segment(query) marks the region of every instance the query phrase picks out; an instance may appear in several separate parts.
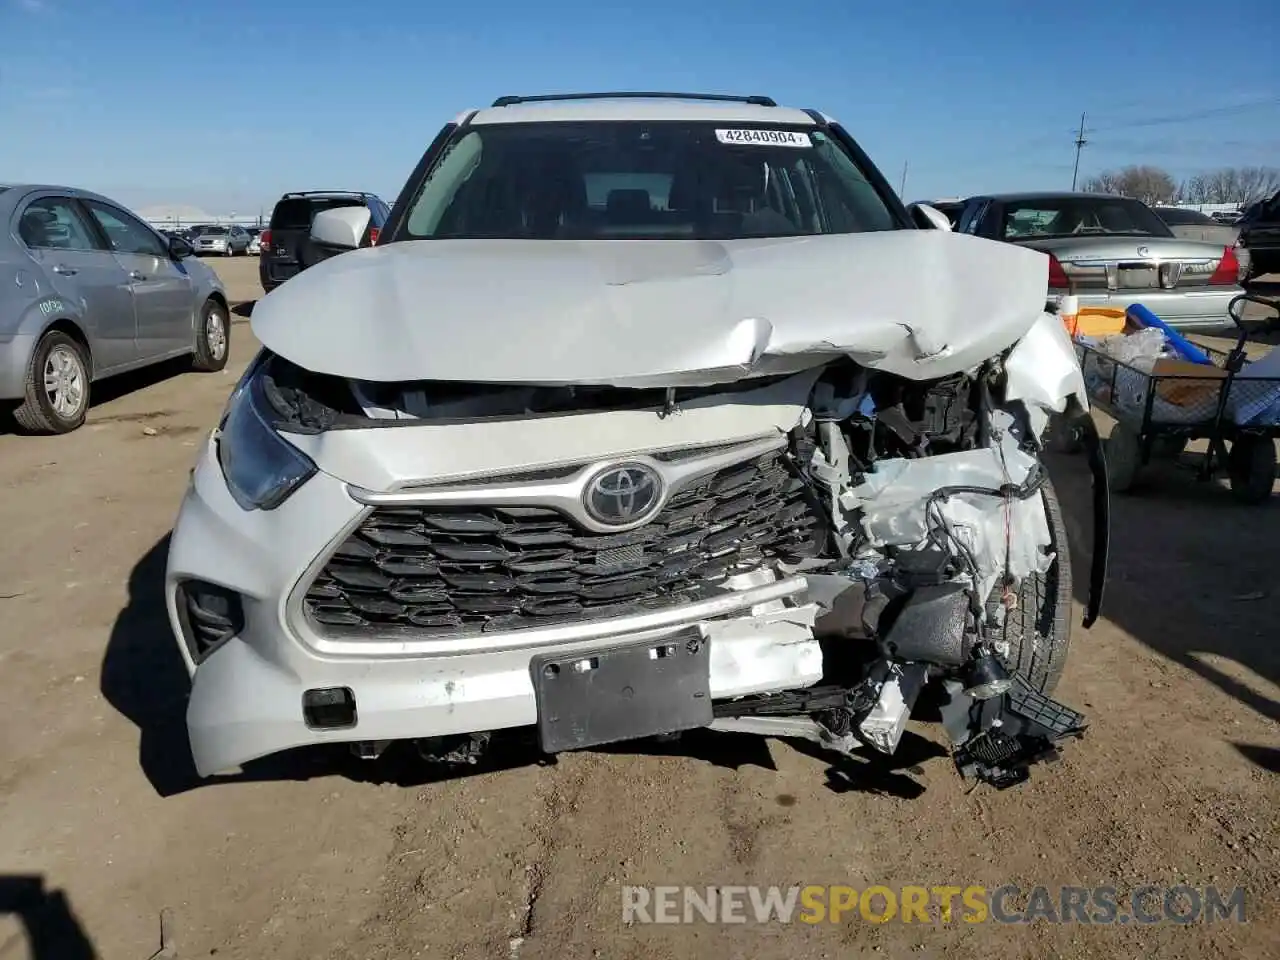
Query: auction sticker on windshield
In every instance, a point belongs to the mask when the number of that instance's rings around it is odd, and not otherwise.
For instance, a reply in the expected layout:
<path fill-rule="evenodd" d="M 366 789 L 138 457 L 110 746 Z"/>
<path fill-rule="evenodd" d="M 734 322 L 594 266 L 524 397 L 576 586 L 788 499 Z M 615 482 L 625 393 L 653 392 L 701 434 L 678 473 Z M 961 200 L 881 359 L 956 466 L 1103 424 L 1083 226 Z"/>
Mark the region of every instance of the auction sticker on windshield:
<path fill-rule="evenodd" d="M 795 147 L 811 147 L 812 143 L 808 134 L 803 132 L 780 130 L 748 129 L 716 129 L 715 133 L 718 141 L 726 144 Z"/>

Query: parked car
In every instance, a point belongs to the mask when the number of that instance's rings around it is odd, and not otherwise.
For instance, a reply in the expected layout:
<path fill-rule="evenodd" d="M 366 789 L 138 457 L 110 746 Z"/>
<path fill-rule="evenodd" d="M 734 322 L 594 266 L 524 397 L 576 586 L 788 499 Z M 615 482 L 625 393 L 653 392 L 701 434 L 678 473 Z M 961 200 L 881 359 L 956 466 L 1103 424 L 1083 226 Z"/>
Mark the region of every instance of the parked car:
<path fill-rule="evenodd" d="M 1227 304 L 1242 291 L 1243 268 L 1234 246 L 1178 238 L 1152 210 L 1138 200 L 1106 194 L 1044 192 L 977 196 L 968 200 L 957 229 L 961 232 L 1011 243 L 1049 254 L 1048 279 L 1051 295 L 1078 294 L 1081 305 L 1124 307 L 1139 301 L 1175 328 L 1217 328 L 1230 323 Z"/>
<path fill-rule="evenodd" d="M 1250 260 L 1249 271 L 1251 278 L 1280 273 L 1280 191 L 1271 197 L 1252 206 L 1240 223 L 1240 245 L 1248 251 Z"/>
<path fill-rule="evenodd" d="M 250 237 L 243 227 L 233 224 L 231 225 L 214 225 L 202 227 L 191 242 L 196 254 L 212 254 L 224 256 L 234 256 L 248 253 Z"/>
<path fill-rule="evenodd" d="M 965 201 L 962 199 L 931 200 L 928 204 L 946 215 L 952 226 L 954 228 L 963 209 Z"/>
<path fill-rule="evenodd" d="M 192 256 L 192 247 L 180 238 L 166 238 L 110 198 L 74 188 L 25 184 L 0 186 L 0 321 L 0 400 L 18 401 L 15 417 L 20 426 L 31 432 L 64 433 L 77 428 L 84 420 L 90 401 L 90 382 L 189 353 L 197 370 L 220 371 L 227 361 L 230 331 L 227 294 L 215 273 Z"/>
<path fill-rule="evenodd" d="M 1218 223 L 1229 225 L 1233 225 L 1239 222 L 1242 216 L 1241 211 L 1215 211 L 1210 215 L 1211 219 Z"/>
<path fill-rule="evenodd" d="M 264 291 L 269 292 L 288 279 L 318 262 L 327 255 L 310 242 L 310 226 L 316 214 L 325 210 L 347 207 L 362 208 L 369 210 L 369 225 L 361 241 L 363 247 L 377 243 L 380 231 L 390 213 L 390 207 L 373 193 L 357 191 L 288 192 L 275 204 L 268 228 L 263 231 L 260 248 L 260 282 Z"/>
<path fill-rule="evenodd" d="M 250 238 L 247 252 L 251 255 L 259 255 L 261 251 L 261 237 L 262 229 L 258 227 L 250 227 L 245 229 Z"/>
<path fill-rule="evenodd" d="M 1175 207 L 1154 207 L 1151 208 L 1170 229 L 1175 236 L 1184 239 L 1205 241 L 1220 245 L 1234 246 L 1239 238 L 1239 229 L 1198 211 Z"/>
<path fill-rule="evenodd" d="M 1044 253 L 953 235 L 938 210 L 904 204 L 843 127 L 816 111 L 781 108 L 768 98 L 645 94 L 501 99 L 446 126 L 420 161 L 373 249 L 362 249 L 374 215 L 361 205 L 326 209 L 310 225 L 311 242 L 336 253 L 258 302 L 251 324 L 262 345 L 202 452 L 171 538 L 165 590 L 178 649 L 193 679 L 186 720 L 196 766 L 203 775 L 298 745 L 347 742 L 367 758 L 399 739 L 442 761 L 473 758 L 497 729 L 534 728 L 548 753 L 702 727 L 809 738 L 835 751 L 894 751 L 920 689 L 935 687 L 960 771 L 1003 786 L 1020 781 L 1035 758 L 1082 727 L 1081 715 L 1048 699 L 1067 658 L 1072 596 L 1066 526 L 1036 450 L 1052 409 L 1068 413 L 1096 452 L 1082 376 L 1062 321 L 1046 311 Z M 1086 609 L 1095 617 L 1106 557 L 1106 520 L 1098 519 Z M 1093 456 L 1096 489 L 1106 491 L 1105 466 Z"/>

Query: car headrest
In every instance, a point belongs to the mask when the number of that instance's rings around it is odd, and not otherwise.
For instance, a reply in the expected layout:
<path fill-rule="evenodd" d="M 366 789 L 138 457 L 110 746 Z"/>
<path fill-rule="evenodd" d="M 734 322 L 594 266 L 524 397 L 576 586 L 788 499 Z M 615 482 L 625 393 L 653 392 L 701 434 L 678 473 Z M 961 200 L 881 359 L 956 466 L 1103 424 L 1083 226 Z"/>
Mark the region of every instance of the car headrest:
<path fill-rule="evenodd" d="M 644 189 L 614 189 L 608 193 L 606 201 L 606 209 L 609 214 L 621 216 L 637 216 L 648 214 L 651 210 L 650 193 Z"/>
<path fill-rule="evenodd" d="M 42 209 L 33 209 L 25 212 L 20 219 L 19 228 L 20 236 L 27 245 L 45 245 L 48 241 L 51 227 L 56 224 L 57 218 L 52 212 Z"/>

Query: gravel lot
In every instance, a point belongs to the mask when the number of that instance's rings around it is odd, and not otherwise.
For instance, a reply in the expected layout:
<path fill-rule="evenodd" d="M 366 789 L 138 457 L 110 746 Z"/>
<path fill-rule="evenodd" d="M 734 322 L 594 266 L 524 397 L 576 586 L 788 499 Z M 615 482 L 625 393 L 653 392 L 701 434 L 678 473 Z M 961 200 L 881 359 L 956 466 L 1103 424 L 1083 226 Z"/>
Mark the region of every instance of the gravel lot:
<path fill-rule="evenodd" d="M 867 954 L 967 957 L 1266 957 L 1280 940 L 1280 729 L 1280 647 L 1276 641 L 1280 507 L 1237 507 L 1222 488 L 1172 473 L 1136 496 L 1115 499 L 1112 577 L 1105 620 L 1080 632 L 1059 696 L 1089 713 L 1090 734 L 1018 790 L 969 789 L 954 772 L 931 727 L 914 725 L 895 761 L 837 763 L 787 743 L 708 735 L 670 744 L 567 755 L 547 766 L 514 748 L 474 775 L 426 783 L 427 770 L 401 756 L 362 765 L 338 752 L 306 752 L 257 764 L 240 775 L 199 783 L 192 774 L 183 725 L 185 678 L 164 618 L 160 590 L 167 538 L 195 451 L 255 346 L 245 319 L 233 327 L 233 361 L 223 374 L 201 375 L 175 368 L 101 388 L 85 429 L 57 439 L 0 435 L 0 703 L 7 718 L 0 734 L 0 960 L 88 957 L 72 948 L 76 926 L 104 958 L 151 958 L 159 948 L 163 912 L 173 957 L 297 958 L 844 957 Z M 1249 924 L 1124 926 L 865 923 L 775 926 L 623 926 L 620 884 L 907 884 L 1135 885 L 1180 883 L 1247 887 Z M 215 262 L 239 301 L 257 297 L 256 260 Z M 1069 509 L 1085 493 L 1077 462 L 1062 463 Z M 50 895 L 42 908 L 20 894 L 40 883 Z"/>

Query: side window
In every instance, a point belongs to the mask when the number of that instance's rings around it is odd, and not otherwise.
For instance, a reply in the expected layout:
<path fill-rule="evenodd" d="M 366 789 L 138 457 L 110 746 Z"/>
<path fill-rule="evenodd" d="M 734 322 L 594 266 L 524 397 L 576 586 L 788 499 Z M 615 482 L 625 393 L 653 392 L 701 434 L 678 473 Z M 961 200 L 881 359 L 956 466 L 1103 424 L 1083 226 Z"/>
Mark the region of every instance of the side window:
<path fill-rule="evenodd" d="M 963 215 L 957 229 L 960 233 L 977 234 L 983 215 L 989 206 L 989 201 L 981 201 L 975 204 L 970 205 Z"/>
<path fill-rule="evenodd" d="M 45 197 L 31 202 L 20 216 L 18 229 L 19 235 L 24 244 L 31 248 L 88 251 L 94 250 L 96 246 L 92 229 L 69 198 Z"/>
<path fill-rule="evenodd" d="M 158 236 L 142 223 L 123 211 L 92 201 L 85 201 L 86 205 L 107 236 L 114 252 L 143 254 L 164 257 L 167 253 Z"/>

